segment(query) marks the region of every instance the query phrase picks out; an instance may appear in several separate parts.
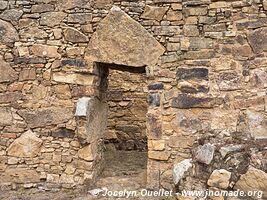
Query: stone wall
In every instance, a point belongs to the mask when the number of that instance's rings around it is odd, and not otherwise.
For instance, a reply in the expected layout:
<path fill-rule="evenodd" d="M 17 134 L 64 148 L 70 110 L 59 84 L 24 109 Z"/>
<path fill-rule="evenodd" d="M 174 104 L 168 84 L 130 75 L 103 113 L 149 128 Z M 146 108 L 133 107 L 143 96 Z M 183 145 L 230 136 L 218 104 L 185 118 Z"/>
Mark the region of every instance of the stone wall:
<path fill-rule="evenodd" d="M 92 131 L 88 124 L 95 121 L 89 117 L 92 105 L 99 104 L 100 113 L 105 111 L 104 78 L 107 74 L 93 63 L 100 62 L 135 67 L 146 67 L 149 105 L 147 115 L 148 159 L 148 187 L 155 188 L 162 187 L 168 189 L 176 187 L 177 192 L 184 189 L 243 190 L 266 190 L 266 147 L 267 102 L 266 91 L 267 73 L 266 69 L 267 33 L 266 0 L 236 1 L 222 1 L 200 0 L 192 1 L 170 0 L 130 1 L 110 0 L 71 0 L 5 1 L 1 0 L 0 5 L 0 123 L 0 164 L 1 184 L 10 189 L 16 183 L 23 183 L 25 187 L 72 187 L 93 179 L 99 170 L 98 165 L 101 160 L 101 150 L 95 148 L 101 146 L 101 132 L 91 140 Z M 77 107 L 82 107 L 76 114 Z M 28 177 L 29 172 L 33 177 Z"/>
<path fill-rule="evenodd" d="M 113 69 L 111 69 L 109 74 L 108 83 L 108 94 L 109 110 L 108 131 L 106 135 L 106 139 L 108 144 L 112 147 L 116 149 L 123 150 L 136 150 L 147 151 L 146 123 L 147 103 L 147 89 L 146 76 L 145 72 L 141 73 L 137 73 L 125 71 L 121 71 Z"/>

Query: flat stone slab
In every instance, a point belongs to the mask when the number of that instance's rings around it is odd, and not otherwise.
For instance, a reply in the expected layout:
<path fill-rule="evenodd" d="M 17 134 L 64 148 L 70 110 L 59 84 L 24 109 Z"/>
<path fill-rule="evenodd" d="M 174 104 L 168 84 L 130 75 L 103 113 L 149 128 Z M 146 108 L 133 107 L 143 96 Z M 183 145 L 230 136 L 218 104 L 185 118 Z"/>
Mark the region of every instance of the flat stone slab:
<path fill-rule="evenodd" d="M 112 63 L 120 65 L 124 65 L 136 67 L 141 67 L 151 65 L 155 65 L 159 57 L 164 53 L 165 49 L 143 26 L 134 20 L 118 7 L 114 6 L 110 11 L 106 18 L 101 21 L 97 29 L 93 35 L 86 51 L 85 59 L 90 63 L 95 62 Z"/>

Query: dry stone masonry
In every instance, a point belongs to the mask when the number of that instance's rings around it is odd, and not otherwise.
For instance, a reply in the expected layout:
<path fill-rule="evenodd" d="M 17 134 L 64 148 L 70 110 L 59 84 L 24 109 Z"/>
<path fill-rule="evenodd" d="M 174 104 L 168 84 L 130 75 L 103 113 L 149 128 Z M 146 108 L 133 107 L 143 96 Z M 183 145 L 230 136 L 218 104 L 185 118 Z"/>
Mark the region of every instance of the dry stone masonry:
<path fill-rule="evenodd" d="M 103 165 L 102 155 L 105 138 L 121 137 L 106 131 L 122 112 L 133 112 L 137 117 L 126 126 L 124 118 L 123 126 L 116 127 L 121 133 L 129 131 L 136 135 L 125 135 L 135 140 L 147 138 L 148 153 L 147 176 L 147 187 L 151 189 L 162 188 L 179 192 L 183 190 L 242 190 L 246 192 L 250 190 L 263 190 L 263 199 L 267 197 L 267 155 L 266 151 L 267 137 L 267 0 L 234 0 L 228 1 L 202 0 L 18 0 L 0 0 L 0 183 L 2 191 L 35 188 L 48 190 L 80 188 L 95 183 Z M 127 96 L 127 100 L 119 98 L 116 105 L 109 99 L 108 80 L 113 87 L 121 88 L 121 92 Z M 125 69 L 144 70 L 146 75 L 130 73 Z M 142 110 L 146 113 L 146 119 L 137 118 Z M 137 101 L 137 110 L 130 107 Z M 126 109 L 117 112 L 118 105 Z M 126 148 L 132 145 L 120 143 Z M 117 66 L 116 73 L 112 66 Z M 136 126 L 132 126 L 135 119 Z"/>

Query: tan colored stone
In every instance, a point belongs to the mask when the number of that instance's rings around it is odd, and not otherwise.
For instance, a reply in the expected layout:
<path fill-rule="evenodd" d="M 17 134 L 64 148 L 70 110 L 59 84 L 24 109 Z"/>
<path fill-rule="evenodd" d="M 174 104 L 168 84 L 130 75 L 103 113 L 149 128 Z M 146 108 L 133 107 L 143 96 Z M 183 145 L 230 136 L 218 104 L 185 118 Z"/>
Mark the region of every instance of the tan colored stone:
<path fill-rule="evenodd" d="M 214 170 L 208 180 L 207 184 L 212 187 L 218 187 L 216 188 L 226 189 L 228 188 L 231 176 L 231 172 L 228 171 L 224 169 L 219 169 L 221 170 Z"/>
<path fill-rule="evenodd" d="M 167 7 L 163 7 L 149 6 L 147 5 L 145 8 L 145 9 L 143 13 L 140 17 L 141 18 L 145 19 L 149 19 L 154 20 L 161 21 L 163 17 L 167 11 L 168 9 Z"/>
<path fill-rule="evenodd" d="M 70 99 L 71 97 L 71 93 L 70 89 L 68 85 L 55 85 L 54 88 L 56 96 L 61 99 Z"/>
<path fill-rule="evenodd" d="M 59 183 L 59 175 L 57 174 L 47 174 L 47 182 L 50 183 Z"/>
<path fill-rule="evenodd" d="M 12 118 L 11 110 L 10 108 L 0 107 L 0 126 L 4 126 L 11 125 L 13 121 L 13 116 Z"/>
<path fill-rule="evenodd" d="M 42 85 L 34 85 L 32 88 L 32 92 L 34 100 L 39 100 L 45 98 L 47 93 L 47 87 L 46 87 Z"/>
<path fill-rule="evenodd" d="M 248 120 L 249 129 L 252 136 L 256 139 L 266 139 L 267 137 L 267 131 L 266 133 L 267 127 L 267 119 L 266 115 L 262 114 L 262 113 L 249 110 L 246 111 L 246 112 Z"/>
<path fill-rule="evenodd" d="M 177 3 L 173 3 L 172 5 L 171 3 L 171 8 L 174 10 L 182 10 L 182 4 Z"/>
<path fill-rule="evenodd" d="M 218 58 L 212 58 L 210 61 L 211 66 L 214 71 L 221 71 L 233 69 L 237 69 L 239 66 L 239 65 L 238 61 L 235 61 L 233 57 L 229 56 L 221 56 Z"/>
<path fill-rule="evenodd" d="M 83 42 L 88 42 L 89 40 L 87 36 L 81 32 L 74 28 L 69 28 L 71 27 L 67 28 L 63 31 L 65 39 L 70 42 L 76 43 Z"/>
<path fill-rule="evenodd" d="M 19 36 L 16 30 L 13 26 L 13 25 L 7 22 L 0 19 L 0 28 L 1 32 L 0 43 L 6 44 L 13 43 L 14 43 L 14 42 L 19 40 Z"/>
<path fill-rule="evenodd" d="M 38 138 L 36 134 L 30 130 L 26 132 L 25 132 L 10 145 L 7 150 L 7 154 L 10 156 L 19 157 L 28 157 L 32 158 L 37 156 L 40 150 L 40 148 L 42 144 L 42 140 L 39 138 Z"/>
<path fill-rule="evenodd" d="M 45 127 L 52 124 L 56 124 L 55 125 L 69 121 L 73 116 L 72 108 L 64 107 L 51 107 L 47 108 L 42 108 L 31 110 L 22 110 L 18 111 L 18 114 L 23 117 L 23 119 L 27 122 L 28 126 L 32 128 L 39 127 Z"/>
<path fill-rule="evenodd" d="M 157 160 L 165 161 L 168 160 L 171 154 L 171 152 L 167 151 L 148 151 L 148 156 L 150 159 Z"/>
<path fill-rule="evenodd" d="M 228 110 L 216 109 L 212 112 L 211 121 L 211 129 L 221 130 L 225 130 L 236 131 L 237 122 L 238 118 L 239 111 L 237 110 Z"/>
<path fill-rule="evenodd" d="M 26 169 L 28 168 L 8 168 L 10 169 L 6 169 L 4 173 L 0 173 L 0 183 L 11 183 L 9 182 L 18 183 L 24 183 L 22 184 L 29 183 L 36 183 L 40 181 L 39 176 L 39 174 L 35 171 L 37 170 Z"/>
<path fill-rule="evenodd" d="M 4 61 L 0 55 L 0 57 L 0 83 L 7 82 L 11 82 L 17 79 L 18 76 L 16 72 L 10 65 L 10 64 Z"/>
<path fill-rule="evenodd" d="M 183 136 L 171 136 L 169 139 L 169 146 L 173 148 L 192 148 L 193 144 L 196 139 L 195 137 Z"/>
<path fill-rule="evenodd" d="M 219 2 L 214 2 L 209 5 L 209 8 L 211 9 L 224 8 L 229 7 L 232 5 L 228 2 L 224 1 L 217 1 Z"/>
<path fill-rule="evenodd" d="M 29 52 L 28 47 L 17 47 L 19 55 L 19 56 L 23 57 L 24 56 L 29 56 Z"/>
<path fill-rule="evenodd" d="M 57 3 L 57 8 L 60 10 L 67 10 L 75 8 L 81 8 L 86 9 L 84 8 L 91 9 L 91 5 L 89 4 L 93 1 L 83 0 L 58 0 Z"/>
<path fill-rule="evenodd" d="M 53 27 L 60 24 L 67 15 L 66 13 L 62 12 L 46 12 L 41 14 L 40 25 L 44 25 L 46 26 Z"/>
<path fill-rule="evenodd" d="M 110 11 L 107 17 L 101 21 L 95 33 L 94 33 L 86 50 L 85 59 L 91 63 L 97 61 L 99 62 L 110 63 L 125 65 L 139 67 L 148 65 L 153 66 L 158 60 L 159 56 L 163 54 L 165 50 L 160 43 L 155 40 L 152 35 L 147 32 L 140 24 L 132 19 L 124 12 L 118 7 L 114 6 Z"/>
<path fill-rule="evenodd" d="M 57 73 L 53 73 L 52 77 L 52 81 L 53 80 L 57 82 L 68 83 L 72 84 L 85 85 L 93 85 L 95 77 L 89 74 L 88 75 L 84 74 L 72 73 L 73 74 L 61 72 L 55 72 Z"/>
<path fill-rule="evenodd" d="M 34 68 L 30 68 L 32 69 L 23 69 L 20 73 L 19 77 L 19 81 L 23 81 L 34 80 L 36 79 L 36 73 Z"/>
<path fill-rule="evenodd" d="M 96 146 L 92 144 L 89 145 L 84 147 L 78 151 L 78 157 L 84 160 L 89 161 L 93 161 L 95 159 L 96 155 Z"/>
<path fill-rule="evenodd" d="M 92 5 L 94 8 L 101 9 L 108 7 L 109 7 L 113 4 L 113 0 L 93 0 L 92 3 L 94 5 Z"/>
<path fill-rule="evenodd" d="M 251 167 L 250 167 L 246 173 L 242 175 L 235 185 L 234 189 L 238 189 L 245 192 L 252 191 L 263 191 L 263 199 L 267 198 L 267 173 L 258 169 Z"/>
<path fill-rule="evenodd" d="M 77 170 L 76 169 L 73 165 L 69 164 L 68 164 L 65 170 L 65 173 L 68 174 L 75 174 L 73 173 Z"/>
<path fill-rule="evenodd" d="M 167 15 L 166 19 L 169 21 L 178 21 L 183 19 L 183 17 L 182 12 L 178 11 L 175 11 L 169 10 L 167 14 Z"/>
<path fill-rule="evenodd" d="M 264 10 L 267 10 L 267 0 L 263 0 L 263 6 Z"/>
<path fill-rule="evenodd" d="M 36 44 L 31 47 L 31 52 L 32 50 L 33 55 L 37 56 L 42 57 L 57 58 L 61 56 L 60 55 L 58 52 L 58 47 L 54 46 L 51 46 L 45 45 Z"/>
<path fill-rule="evenodd" d="M 165 140 L 148 140 L 148 149 L 151 150 L 160 151 L 165 149 Z"/>
<path fill-rule="evenodd" d="M 74 176 L 73 175 L 63 174 L 60 176 L 59 182 L 61 183 L 70 184 L 74 184 Z"/>
<path fill-rule="evenodd" d="M 36 38 L 40 39 L 47 38 L 48 34 L 43 30 L 37 27 L 30 27 L 32 28 L 21 30 L 20 32 L 20 36 L 23 38 Z"/>
<path fill-rule="evenodd" d="M 67 55 L 70 56 L 80 56 L 84 54 L 85 48 L 83 47 L 68 47 L 66 50 Z"/>

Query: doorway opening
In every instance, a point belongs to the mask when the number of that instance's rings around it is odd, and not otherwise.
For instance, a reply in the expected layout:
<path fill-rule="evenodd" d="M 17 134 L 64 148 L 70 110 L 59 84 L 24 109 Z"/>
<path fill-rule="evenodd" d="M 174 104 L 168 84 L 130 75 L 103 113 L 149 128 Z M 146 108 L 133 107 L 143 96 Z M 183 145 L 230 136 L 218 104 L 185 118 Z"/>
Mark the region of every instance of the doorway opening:
<path fill-rule="evenodd" d="M 107 129 L 103 138 L 104 143 L 103 162 L 103 170 L 97 183 L 97 187 L 113 187 L 108 189 L 113 190 L 124 189 L 128 187 L 130 189 L 138 189 L 146 186 L 147 151 L 146 116 L 148 107 L 147 100 L 147 94 L 146 71 L 145 67 L 132 67 L 121 65 L 98 63 L 96 63 L 101 75 L 100 88 L 105 89 L 104 93 L 108 104 L 108 116 Z"/>

